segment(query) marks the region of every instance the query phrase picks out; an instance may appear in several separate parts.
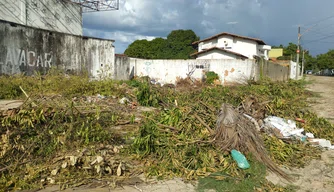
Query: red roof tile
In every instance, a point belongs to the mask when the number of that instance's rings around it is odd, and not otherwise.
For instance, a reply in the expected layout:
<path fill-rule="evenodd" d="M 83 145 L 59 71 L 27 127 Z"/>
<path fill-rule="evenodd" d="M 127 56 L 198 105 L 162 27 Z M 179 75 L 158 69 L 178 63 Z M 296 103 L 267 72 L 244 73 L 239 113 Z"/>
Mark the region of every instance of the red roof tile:
<path fill-rule="evenodd" d="M 116 57 L 127 57 L 127 55 L 123 54 L 115 54 Z"/>
<path fill-rule="evenodd" d="M 225 32 L 223 32 L 205 39 L 194 42 L 191 44 L 197 44 L 201 42 L 207 41 L 215 38 L 219 38 L 218 37 L 226 35 L 227 36 L 237 37 L 243 39 L 256 41 L 258 44 L 262 45 L 266 45 L 266 44 L 263 40 L 255 38 L 248 37 L 234 34 L 229 33 Z"/>

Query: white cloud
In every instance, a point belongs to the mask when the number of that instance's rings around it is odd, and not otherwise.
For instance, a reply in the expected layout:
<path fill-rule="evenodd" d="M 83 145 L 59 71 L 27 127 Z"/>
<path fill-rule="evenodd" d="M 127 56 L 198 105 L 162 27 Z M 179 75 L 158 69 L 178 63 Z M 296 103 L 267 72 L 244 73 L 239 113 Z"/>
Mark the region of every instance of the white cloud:
<path fill-rule="evenodd" d="M 90 13 L 84 14 L 84 26 L 86 35 L 115 39 L 116 50 L 121 53 L 132 42 L 137 39 L 151 39 L 155 37 L 166 37 L 170 31 L 177 29 L 191 29 L 202 38 L 208 37 L 220 32 L 231 32 L 239 34 L 261 38 L 266 42 L 278 45 L 296 41 L 296 37 L 297 29 L 290 27 L 297 23 L 304 24 L 328 17 L 334 4 L 333 0 L 323 0 L 322 3 L 312 0 L 282 0 L 278 1 L 274 0 L 158 0 L 120 0 L 120 9 L 117 11 Z M 320 31 L 326 25 L 326 21 L 317 27 Z M 334 28 L 329 28 L 327 33 L 334 32 Z M 311 33 L 304 37 L 312 40 Z M 334 21 L 327 21 L 327 25 L 332 24 Z"/>
<path fill-rule="evenodd" d="M 227 22 L 226 24 L 230 25 L 234 25 L 239 23 L 236 21 L 230 21 L 232 22 Z"/>

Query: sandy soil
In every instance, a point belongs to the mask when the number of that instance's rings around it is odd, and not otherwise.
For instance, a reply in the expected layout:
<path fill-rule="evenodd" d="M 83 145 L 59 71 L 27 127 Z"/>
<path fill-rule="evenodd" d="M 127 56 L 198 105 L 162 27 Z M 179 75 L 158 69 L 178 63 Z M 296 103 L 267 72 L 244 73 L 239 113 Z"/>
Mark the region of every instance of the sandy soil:
<path fill-rule="evenodd" d="M 334 123 L 334 76 L 330 77 L 324 76 L 307 76 L 307 80 L 311 81 L 313 83 L 309 85 L 308 84 L 307 88 L 312 91 L 319 94 L 319 97 L 310 98 L 310 105 L 313 110 L 314 111 L 319 115 L 317 116 L 323 117 L 327 119 L 332 123 Z"/>
<path fill-rule="evenodd" d="M 321 160 L 312 160 L 309 165 L 302 169 L 283 169 L 287 173 L 293 175 L 296 180 L 291 184 L 299 187 L 298 192 L 334 192 L 334 150 L 329 151 L 324 151 L 321 156 Z M 318 97 L 310 98 L 309 100 L 311 109 L 319 115 L 317 116 L 323 117 L 327 119 L 332 123 L 334 123 L 334 77 L 318 76 L 307 76 L 307 80 L 313 82 L 307 86 L 307 89 L 313 92 L 318 93 Z M 267 177 L 267 179 L 275 184 L 279 184 L 284 186 L 290 183 L 285 181 L 270 173 Z"/>
<path fill-rule="evenodd" d="M 108 187 L 98 188 L 89 188 L 85 186 L 77 188 L 63 190 L 62 192 L 74 192 L 72 191 L 81 192 L 110 192 L 108 191 L 117 192 L 195 192 L 196 187 L 192 184 L 183 182 L 181 179 L 172 179 L 174 180 L 164 181 L 160 181 L 158 182 L 156 181 L 137 184 L 133 184 L 121 187 L 115 188 Z M 53 186 L 39 191 L 42 192 L 55 192 L 59 191 L 59 186 Z"/>

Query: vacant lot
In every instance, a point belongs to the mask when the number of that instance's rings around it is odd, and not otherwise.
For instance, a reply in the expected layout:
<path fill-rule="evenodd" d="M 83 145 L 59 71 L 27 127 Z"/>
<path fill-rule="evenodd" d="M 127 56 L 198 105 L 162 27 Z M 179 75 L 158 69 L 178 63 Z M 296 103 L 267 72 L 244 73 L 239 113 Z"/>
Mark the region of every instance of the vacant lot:
<path fill-rule="evenodd" d="M 10 100 L 21 100 L 25 103 L 19 108 L 3 109 L 0 126 L 3 151 L 0 158 L 1 170 L 0 188 L 8 190 L 25 189 L 37 189 L 55 185 L 55 188 L 47 188 L 48 191 L 79 187 L 83 190 L 93 187 L 97 191 L 113 189 L 128 191 L 194 191 L 198 182 L 199 191 L 230 189 L 237 191 L 250 191 L 257 189 L 272 191 L 289 191 L 289 187 L 285 188 L 274 186 L 265 180 L 266 167 L 254 159 L 265 152 L 253 157 L 249 152 L 256 149 L 252 142 L 238 142 L 232 147 L 242 150 L 249 160 L 252 168 L 245 170 L 239 169 L 229 153 L 229 149 L 221 149 L 221 146 L 231 146 L 219 141 L 244 141 L 248 138 L 228 139 L 240 135 L 252 135 L 253 140 L 260 143 L 256 146 L 264 145 L 260 149 L 266 148 L 274 163 L 286 167 L 302 168 L 315 158 L 320 157 L 320 150 L 312 147 L 298 140 L 281 140 L 268 130 L 263 130 L 260 134 L 262 139 L 253 136 L 257 127 L 241 114 L 247 114 L 255 119 L 258 123 L 262 123 L 265 117 L 271 115 L 291 119 L 304 119 L 305 123 L 298 122 L 299 127 L 304 127 L 306 131 L 314 133 L 316 137 L 334 140 L 333 126 L 325 120 L 306 110 L 310 93 L 305 90 L 305 81 L 291 81 L 284 83 L 265 81 L 251 82 L 247 85 L 231 87 L 215 86 L 208 83 L 195 83 L 183 79 L 176 87 L 172 86 L 163 87 L 152 85 L 144 78 L 124 82 L 110 81 L 90 81 L 88 78 L 59 74 L 44 76 L 27 77 L 21 76 L 0 78 L 0 98 Z M 220 116 L 225 113 L 240 120 L 230 127 L 233 133 L 237 127 L 243 134 L 231 134 L 227 139 L 217 137 L 227 135 L 223 132 L 230 126 L 216 126 L 218 111 Z M 143 175 L 166 180 L 162 182 L 152 180 L 147 182 Z M 227 111 L 220 108 L 227 103 L 231 104 L 233 109 Z M 271 164 L 266 165 L 273 170 L 278 170 Z M 260 162 L 269 163 L 269 159 Z M 244 130 L 254 130 L 249 133 Z M 192 183 L 187 185 L 185 181 Z M 170 180 L 172 178 L 183 178 Z"/>

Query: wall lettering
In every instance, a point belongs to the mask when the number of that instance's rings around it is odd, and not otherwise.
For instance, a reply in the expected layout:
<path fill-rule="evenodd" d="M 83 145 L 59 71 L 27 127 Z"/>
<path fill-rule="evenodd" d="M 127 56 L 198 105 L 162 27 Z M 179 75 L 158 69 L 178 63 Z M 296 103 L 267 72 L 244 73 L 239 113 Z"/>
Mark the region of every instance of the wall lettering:
<path fill-rule="evenodd" d="M 148 62 L 145 62 L 145 71 L 147 75 L 150 75 L 151 69 L 152 65 L 151 67 L 152 63 L 150 61 L 146 61 Z"/>
<path fill-rule="evenodd" d="M 192 60 L 192 61 L 188 63 L 188 69 L 187 76 L 190 77 L 197 71 L 195 70 L 200 70 L 204 72 L 207 71 L 209 71 L 210 67 L 210 61 L 208 60 L 196 59 L 198 60 Z"/>
<path fill-rule="evenodd" d="M 25 49 L 21 49 L 4 47 L 4 48 L 0 50 L 4 50 L 2 56 L 0 55 L 0 66 L 2 70 L 0 71 L 3 73 L 15 73 L 19 72 L 20 67 L 35 67 L 50 68 L 52 65 L 53 58 L 53 54 L 52 52 L 46 53 L 39 53 L 33 50 Z"/>
<path fill-rule="evenodd" d="M 35 56 L 36 56 L 35 52 L 31 51 L 28 51 L 28 65 L 33 67 L 34 65 L 35 67 Z M 22 53 L 22 54 L 26 54 L 24 53 L 21 52 L 24 52 L 25 51 L 20 52 Z"/>

